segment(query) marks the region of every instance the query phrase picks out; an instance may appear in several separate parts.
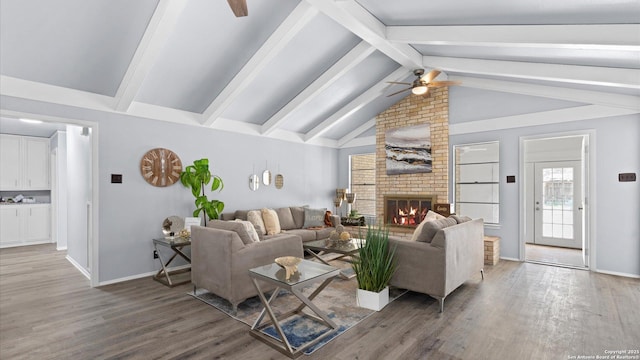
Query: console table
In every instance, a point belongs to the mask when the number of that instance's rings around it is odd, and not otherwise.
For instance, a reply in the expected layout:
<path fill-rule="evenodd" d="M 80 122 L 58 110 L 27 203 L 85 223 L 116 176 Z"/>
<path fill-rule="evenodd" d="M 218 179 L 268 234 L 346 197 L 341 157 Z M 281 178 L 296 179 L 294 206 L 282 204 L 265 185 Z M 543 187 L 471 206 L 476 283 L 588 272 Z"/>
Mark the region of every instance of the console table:
<path fill-rule="evenodd" d="M 174 282 L 171 278 L 171 276 L 192 271 L 190 267 L 176 270 L 169 270 L 168 266 L 178 255 L 188 262 L 187 263 L 191 263 L 190 257 L 183 252 L 183 248 L 187 247 L 191 245 L 191 238 L 184 239 L 177 237 L 175 238 L 163 238 L 153 239 L 154 248 L 158 256 L 158 258 L 161 264 L 161 269 L 153 276 L 154 280 L 162 283 L 167 286 L 172 287 L 190 282 L 191 278 L 177 282 Z M 159 250 L 158 252 L 158 246 L 168 247 L 173 250 L 174 254 L 165 262 Z"/>

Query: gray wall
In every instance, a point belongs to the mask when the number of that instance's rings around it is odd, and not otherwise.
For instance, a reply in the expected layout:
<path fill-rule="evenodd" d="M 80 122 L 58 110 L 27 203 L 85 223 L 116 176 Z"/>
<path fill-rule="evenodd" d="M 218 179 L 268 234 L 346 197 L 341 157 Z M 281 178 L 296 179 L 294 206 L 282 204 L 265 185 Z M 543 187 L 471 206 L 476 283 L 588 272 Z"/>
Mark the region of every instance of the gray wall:
<path fill-rule="evenodd" d="M 640 172 L 640 114 L 583 121 L 502 130 L 450 136 L 450 145 L 500 140 L 500 204 L 501 229 L 486 229 L 486 233 L 501 237 L 501 257 L 519 258 L 519 182 L 507 184 L 505 180 L 507 175 L 519 175 L 519 140 L 521 136 L 543 135 L 564 132 L 594 130 L 596 139 L 592 139 L 592 150 L 595 146 L 595 169 L 596 179 L 595 183 L 596 199 L 592 206 L 596 213 L 596 232 L 592 235 L 595 239 L 596 261 L 595 268 L 599 270 L 640 276 L 640 182 L 618 183 L 618 172 Z M 514 110 L 506 100 L 513 99 L 512 95 L 493 92 L 489 98 L 482 90 L 464 89 L 450 92 L 450 123 L 455 124 L 468 121 L 489 119 L 493 116 L 510 116 Z M 518 96 L 518 102 L 524 104 L 528 112 L 544 111 L 559 104 L 558 100 L 549 100 L 549 105 L 542 98 L 532 97 L 528 104 L 523 96 Z M 507 108 L 500 111 L 501 104 Z M 567 102 L 566 107 L 575 106 Z"/>
<path fill-rule="evenodd" d="M 157 270 L 160 264 L 152 257 L 152 238 L 161 236 L 161 222 L 169 215 L 190 216 L 194 208 L 191 192 L 179 184 L 164 188 L 154 187 L 146 183 L 140 174 L 139 162 L 145 152 L 156 147 L 164 147 L 172 150 L 182 159 L 183 167 L 200 158 L 209 157 L 212 172 L 222 177 L 225 185 L 224 190 L 209 197 L 226 202 L 225 212 L 240 209 L 308 204 L 315 207 L 333 208 L 332 201 L 337 183 L 337 150 L 202 128 L 148 120 L 123 115 L 103 113 L 2 96 L 3 109 L 44 114 L 58 117 L 89 120 L 98 124 L 99 152 L 99 280 L 103 282 L 135 276 Z M 260 175 L 267 165 L 274 175 L 280 172 L 284 177 L 284 188 L 278 191 L 273 185 L 251 192 L 248 186 L 249 175 L 254 171 Z M 110 174 L 123 174 L 123 184 L 110 184 Z"/>

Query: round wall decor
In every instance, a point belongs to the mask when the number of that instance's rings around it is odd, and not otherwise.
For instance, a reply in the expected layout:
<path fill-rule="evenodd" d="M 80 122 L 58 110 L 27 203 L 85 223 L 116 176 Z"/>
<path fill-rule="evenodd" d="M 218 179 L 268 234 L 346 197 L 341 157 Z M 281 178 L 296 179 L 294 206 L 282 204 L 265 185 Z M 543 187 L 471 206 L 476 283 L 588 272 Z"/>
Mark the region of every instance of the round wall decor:
<path fill-rule="evenodd" d="M 140 162 L 140 170 L 143 177 L 149 184 L 159 187 L 164 187 L 172 185 L 179 181 L 180 175 L 182 171 L 182 164 L 180 159 L 173 151 L 163 148 L 154 148 L 145 153 Z"/>

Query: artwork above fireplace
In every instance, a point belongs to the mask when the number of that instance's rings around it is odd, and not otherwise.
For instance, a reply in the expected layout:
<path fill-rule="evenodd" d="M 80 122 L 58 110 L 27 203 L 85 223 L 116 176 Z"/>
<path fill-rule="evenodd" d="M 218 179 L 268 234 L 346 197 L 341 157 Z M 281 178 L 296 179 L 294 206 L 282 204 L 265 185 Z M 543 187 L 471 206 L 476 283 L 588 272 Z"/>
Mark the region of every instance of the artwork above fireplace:
<path fill-rule="evenodd" d="M 404 194 L 398 195 L 392 194 L 384 195 L 384 216 L 385 224 L 392 227 L 409 228 L 415 228 L 422 222 L 428 212 L 432 207 L 435 197 L 434 195 L 414 194 Z"/>

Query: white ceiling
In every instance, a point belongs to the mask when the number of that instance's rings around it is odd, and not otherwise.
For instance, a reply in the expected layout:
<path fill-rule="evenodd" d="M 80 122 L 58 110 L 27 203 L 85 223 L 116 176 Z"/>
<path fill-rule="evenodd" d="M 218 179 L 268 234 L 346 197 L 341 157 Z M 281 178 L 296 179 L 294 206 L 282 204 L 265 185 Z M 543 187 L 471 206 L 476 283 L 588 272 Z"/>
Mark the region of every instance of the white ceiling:
<path fill-rule="evenodd" d="M 0 0 L 0 94 L 76 107 L 196 125 L 334 147 L 351 146 L 371 142 L 374 116 L 405 96 L 385 96 L 400 89 L 386 82 L 411 80 L 414 68 L 441 69 L 445 78 L 461 80 L 466 87 L 563 100 L 578 104 L 640 111 L 640 0 L 500 0 L 490 4 L 473 0 L 393 0 L 248 0 L 249 17 L 235 18 L 225 0 Z"/>

